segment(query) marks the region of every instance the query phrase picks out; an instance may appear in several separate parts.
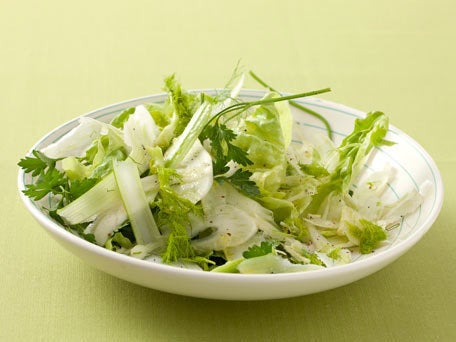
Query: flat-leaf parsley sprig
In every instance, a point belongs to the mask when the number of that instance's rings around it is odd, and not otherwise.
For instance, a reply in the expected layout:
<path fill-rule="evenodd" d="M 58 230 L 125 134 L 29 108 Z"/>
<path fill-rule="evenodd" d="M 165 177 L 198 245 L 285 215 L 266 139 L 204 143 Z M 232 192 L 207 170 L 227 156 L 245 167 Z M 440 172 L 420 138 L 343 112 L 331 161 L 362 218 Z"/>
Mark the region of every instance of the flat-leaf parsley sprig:
<path fill-rule="evenodd" d="M 70 181 L 65 173 L 56 169 L 56 163 L 63 158 L 50 158 L 43 153 L 37 150 L 32 150 L 31 155 L 21 159 L 18 164 L 23 169 L 25 173 L 30 173 L 32 177 L 36 178 L 34 182 L 25 186 L 23 193 L 30 198 L 36 201 L 40 200 L 49 194 L 58 195 L 62 196 L 58 206 L 61 207 L 77 198 L 90 189 L 97 181 L 92 178 L 86 178 L 82 180 L 76 180 Z"/>

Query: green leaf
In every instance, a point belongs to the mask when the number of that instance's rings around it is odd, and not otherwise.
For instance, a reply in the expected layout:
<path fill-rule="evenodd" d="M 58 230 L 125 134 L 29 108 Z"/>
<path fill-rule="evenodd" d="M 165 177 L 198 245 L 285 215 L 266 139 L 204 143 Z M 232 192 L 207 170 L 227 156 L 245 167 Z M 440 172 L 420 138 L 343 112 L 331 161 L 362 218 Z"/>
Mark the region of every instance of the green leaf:
<path fill-rule="evenodd" d="M 180 135 L 184 130 L 193 115 L 193 114 L 198 106 L 198 96 L 183 91 L 181 86 L 177 80 L 174 74 L 165 79 L 165 89 L 169 94 L 168 102 L 174 107 L 176 113 L 179 118 L 179 122 L 175 132 L 176 136 Z"/>
<path fill-rule="evenodd" d="M 327 252 L 327 256 L 335 260 L 339 259 L 341 256 L 341 247 L 336 247 L 328 253 Z"/>
<path fill-rule="evenodd" d="M 368 113 L 365 118 L 356 118 L 353 132 L 346 136 L 338 148 L 339 156 L 338 163 L 326 183 L 322 183 L 317 189 L 317 194 L 313 197 L 312 201 L 306 209 L 306 213 L 316 213 L 327 196 L 333 192 L 338 193 L 348 193 L 350 183 L 359 173 L 363 168 L 365 160 L 374 147 L 389 146 L 394 143 L 384 139 L 388 131 L 388 118 L 384 113 L 376 111 Z"/>
<path fill-rule="evenodd" d="M 174 169 L 158 166 L 153 171 L 157 173 L 160 187 L 158 199 L 155 203 L 159 210 L 157 215 L 158 225 L 166 227 L 170 229 L 170 233 L 168 237 L 166 249 L 162 256 L 164 262 L 169 263 L 177 261 L 181 259 L 192 259 L 195 255 L 187 232 L 187 228 L 190 224 L 189 217 L 190 213 L 201 215 L 200 208 L 195 205 L 187 199 L 181 197 L 173 190 L 172 185 L 180 181 L 180 177 Z"/>
<path fill-rule="evenodd" d="M 339 162 L 332 176 L 333 180 L 337 179 L 343 187 L 347 187 L 353 175 L 356 175 L 358 171 L 362 168 L 363 161 L 368 155 L 374 147 L 386 146 L 390 146 L 394 143 L 384 139 L 388 131 L 388 118 L 383 112 L 375 111 L 367 114 L 365 118 L 360 118 L 356 119 L 353 131 L 347 136 L 343 140 L 338 149 L 339 153 Z"/>
<path fill-rule="evenodd" d="M 111 237 L 113 238 L 108 239 L 105 244 L 105 248 L 109 249 L 110 250 L 116 250 L 120 247 L 127 248 L 125 249 L 130 249 L 134 247 L 133 243 L 131 242 L 129 238 L 125 237 L 122 233 L 122 232 L 118 231 Z"/>
<path fill-rule="evenodd" d="M 97 182 L 98 181 L 94 178 L 86 178 L 82 180 L 75 180 L 70 183 L 70 185 L 69 192 L 72 199 L 73 200 L 79 197 L 85 193 L 93 187 Z"/>
<path fill-rule="evenodd" d="M 253 162 L 249 159 L 246 151 L 237 146 L 232 144 L 231 142 L 227 142 L 227 153 L 226 157 L 229 161 L 231 160 L 243 166 L 245 166 L 253 164 Z"/>
<path fill-rule="evenodd" d="M 201 140 L 209 139 L 212 148 L 213 158 L 213 175 L 222 175 L 229 171 L 227 164 L 231 161 L 243 166 L 247 166 L 253 163 L 248 157 L 247 152 L 243 149 L 231 143 L 238 137 L 233 131 L 224 124 L 217 121 L 211 126 L 207 126 L 200 136 Z M 250 180 L 252 173 L 247 170 L 239 169 L 231 175 L 227 177 L 223 176 L 215 178 L 220 182 L 225 181 L 229 181 L 232 185 L 245 194 L 251 197 L 255 197 L 260 195 L 260 190 L 254 181 Z"/>
<path fill-rule="evenodd" d="M 57 194 L 62 194 L 64 191 L 64 186 L 68 184 L 68 182 L 64 174 L 60 172 L 56 168 L 51 168 L 41 174 L 38 178 L 34 184 L 27 184 L 25 190 L 22 192 L 29 197 L 35 200 L 39 200 L 43 198 L 50 193 Z"/>
<path fill-rule="evenodd" d="M 218 182 L 227 181 L 241 192 L 249 197 L 256 197 L 260 196 L 260 191 L 258 187 L 254 181 L 250 180 L 252 174 L 250 171 L 239 169 L 229 177 L 217 177 L 216 179 Z"/>
<path fill-rule="evenodd" d="M 260 245 L 255 245 L 248 248 L 248 250 L 243 252 L 243 257 L 247 259 L 266 255 L 272 253 L 274 249 L 274 243 L 270 241 L 262 241 Z"/>
<path fill-rule="evenodd" d="M 321 266 L 326 266 L 320 259 L 317 254 L 313 253 L 306 252 L 304 249 L 302 254 L 309 259 L 311 264 L 313 264 Z"/>
<path fill-rule="evenodd" d="M 131 107 L 124 110 L 113 119 L 110 123 L 113 126 L 119 128 L 123 128 L 124 125 L 127 120 L 128 120 L 129 116 L 135 112 L 135 107 Z"/>
<path fill-rule="evenodd" d="M 251 165 L 252 161 L 248 157 L 247 152 L 241 148 L 233 144 L 232 141 L 236 139 L 237 135 L 229 128 L 224 124 L 217 121 L 212 125 L 207 125 L 201 135 L 201 140 L 209 139 L 211 144 L 214 162 L 214 175 L 226 173 L 229 169 L 226 165 L 229 161 L 233 161 L 243 166 Z"/>
<path fill-rule="evenodd" d="M 268 194 L 275 193 L 283 182 L 286 174 L 286 169 L 287 163 L 286 154 L 291 138 L 291 113 L 284 108 L 288 108 L 287 104 L 283 103 L 277 107 L 277 103 L 271 103 L 256 107 L 254 111 L 244 118 L 240 120 L 238 130 L 239 134 L 234 144 L 243 150 L 247 151 L 249 158 L 252 162 L 247 169 L 253 173 L 251 180 L 255 182 L 260 189 L 262 194 Z M 263 99 L 266 100 L 277 98 L 277 94 L 269 94 Z"/>
<path fill-rule="evenodd" d="M 172 114 L 172 107 L 166 104 L 160 104 L 152 103 L 150 104 L 146 104 L 144 105 L 151 115 L 154 121 L 159 127 L 163 128 L 170 124 L 170 122 Z"/>
<path fill-rule="evenodd" d="M 316 177 L 321 177 L 328 176 L 329 174 L 328 170 L 320 164 L 316 162 L 312 162 L 311 164 L 299 164 L 300 169 L 306 174 Z"/>
<path fill-rule="evenodd" d="M 48 210 L 49 216 L 61 225 L 66 229 L 70 231 L 74 231 L 80 236 L 87 241 L 95 244 L 96 242 L 95 237 L 92 233 L 88 234 L 84 233 L 85 228 L 86 228 L 89 223 L 78 224 L 74 225 L 69 225 L 63 220 L 61 216 L 57 214 L 57 210 Z"/>
<path fill-rule="evenodd" d="M 350 233 L 354 236 L 359 240 L 359 250 L 361 254 L 366 254 L 370 253 L 377 247 L 379 243 L 387 238 L 386 232 L 379 226 L 365 219 L 359 219 L 360 226 L 358 226 L 348 223 Z"/>
<path fill-rule="evenodd" d="M 41 152 L 37 150 L 33 150 L 32 153 L 34 157 L 29 156 L 22 158 L 18 164 L 23 170 L 24 168 L 25 173 L 32 173 L 32 176 L 37 176 L 47 168 L 54 168 L 56 163 L 57 159 L 53 159 L 46 156 Z"/>

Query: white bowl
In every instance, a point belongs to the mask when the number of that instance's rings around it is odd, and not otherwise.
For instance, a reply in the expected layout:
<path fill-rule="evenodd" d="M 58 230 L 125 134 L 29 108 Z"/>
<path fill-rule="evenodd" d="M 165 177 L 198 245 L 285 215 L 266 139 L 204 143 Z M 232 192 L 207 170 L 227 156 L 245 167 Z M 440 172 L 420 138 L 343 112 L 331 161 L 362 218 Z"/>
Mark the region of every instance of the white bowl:
<path fill-rule="evenodd" d="M 23 195 L 22 191 L 31 180 L 21 169 L 18 176 L 18 184 L 22 199 L 27 208 L 44 229 L 65 248 L 91 265 L 116 277 L 150 288 L 176 294 L 205 298 L 235 300 L 253 300 L 282 298 L 310 294 L 338 287 L 355 281 L 374 273 L 392 262 L 402 255 L 420 240 L 437 218 L 443 202 L 443 185 L 440 173 L 431 157 L 417 142 L 392 125 L 386 138 L 397 142 L 395 146 L 379 149 L 368 169 L 377 169 L 388 161 L 397 171 L 396 179 L 389 185 L 389 196 L 397 198 L 412 188 L 420 189 L 424 184 L 428 184 L 423 203 L 416 213 L 405 218 L 400 227 L 390 233 L 390 244 L 378 249 L 373 253 L 360 256 L 350 264 L 319 270 L 298 273 L 254 275 L 213 273 L 179 268 L 137 259 L 111 251 L 90 243 L 66 230 L 51 218 L 33 201 Z M 314 98 L 307 98 L 297 101 L 325 116 L 329 121 L 333 129 L 335 141 L 339 143 L 344 136 L 352 131 L 354 119 L 365 116 L 363 112 L 338 104 Z M 148 102 L 163 102 L 166 98 L 166 94 L 157 94 L 127 101 L 102 108 L 84 115 L 107 122 L 124 109 Z M 77 125 L 77 118 L 55 129 L 36 143 L 31 149 L 41 149 L 59 138 Z M 293 113 L 296 121 L 303 131 L 325 131 L 320 121 L 303 112 L 293 109 Z M 264 95 L 264 91 L 244 90 L 240 95 L 247 100 L 257 99 Z M 207 90 L 208 94 L 216 90 Z"/>

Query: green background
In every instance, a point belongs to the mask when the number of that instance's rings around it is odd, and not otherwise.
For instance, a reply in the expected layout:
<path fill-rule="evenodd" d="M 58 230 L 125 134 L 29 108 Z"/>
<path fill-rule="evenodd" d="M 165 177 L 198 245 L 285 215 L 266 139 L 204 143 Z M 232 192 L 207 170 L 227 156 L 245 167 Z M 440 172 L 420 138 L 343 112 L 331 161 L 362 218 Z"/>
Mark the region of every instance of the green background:
<path fill-rule="evenodd" d="M 0 341 L 7 341 L 231 341 L 358 341 L 456 341 L 456 213 L 456 157 L 454 100 L 456 72 L 456 6 L 454 1 L 324 1 L 199 1 L 23 1 L 1 0 L 0 5 L 0 97 L 1 161 L 0 308 Z M 16 188 L 17 162 L 38 139 L 55 127 L 81 114 L 108 104 L 161 91 L 163 77 L 175 71 L 186 88 L 223 87 L 238 59 L 248 68 L 252 68 L 277 88 L 292 92 L 331 86 L 334 91 L 323 98 L 367 111 L 375 109 L 387 112 L 393 124 L 412 136 L 432 155 L 441 171 L 445 186 L 445 202 L 440 216 L 426 236 L 405 255 L 388 267 L 360 281 L 331 291 L 291 299 L 251 302 L 228 302 L 190 298 L 162 293 L 125 282 L 91 268 L 56 244 L 29 215 L 20 201 Z M 247 81 L 247 87 L 258 88 L 253 81 Z"/>

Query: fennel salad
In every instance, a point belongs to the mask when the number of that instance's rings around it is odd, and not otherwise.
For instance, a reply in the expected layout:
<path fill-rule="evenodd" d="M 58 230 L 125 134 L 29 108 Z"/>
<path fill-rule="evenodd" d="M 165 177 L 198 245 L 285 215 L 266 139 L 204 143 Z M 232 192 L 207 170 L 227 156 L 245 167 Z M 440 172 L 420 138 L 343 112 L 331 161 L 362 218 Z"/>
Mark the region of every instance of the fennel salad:
<path fill-rule="evenodd" d="M 394 144 L 385 138 L 388 131 L 388 117 L 378 110 L 355 120 L 353 131 L 337 146 L 332 142 L 330 126 L 325 118 L 293 100 L 329 92 L 329 88 L 292 95 L 283 96 L 250 71 L 252 77 L 267 89 L 264 98 L 246 102 L 239 96 L 245 76 L 240 74 L 225 88 L 214 95 L 185 91 L 173 74 L 164 80 L 167 99 L 164 103 L 146 103 L 124 110 L 107 123 L 88 117 L 80 117 L 77 126 L 55 142 L 21 159 L 18 165 L 33 178 L 22 192 L 45 209 L 52 219 L 71 232 L 104 248 L 133 257 L 185 268 L 214 272 L 239 273 L 284 273 L 314 270 L 350 263 L 354 254 L 367 254 L 388 243 L 388 231 L 398 226 L 403 218 L 418 209 L 423 198 L 415 189 L 395 201 L 385 203 L 382 198 L 394 174 L 392 167 L 364 175 L 365 162 L 374 155 L 377 148 Z M 297 129 L 289 106 L 294 106 L 320 119 L 328 130 L 328 134 L 319 136 L 316 144 L 303 137 L 298 144 L 292 142 Z"/>

